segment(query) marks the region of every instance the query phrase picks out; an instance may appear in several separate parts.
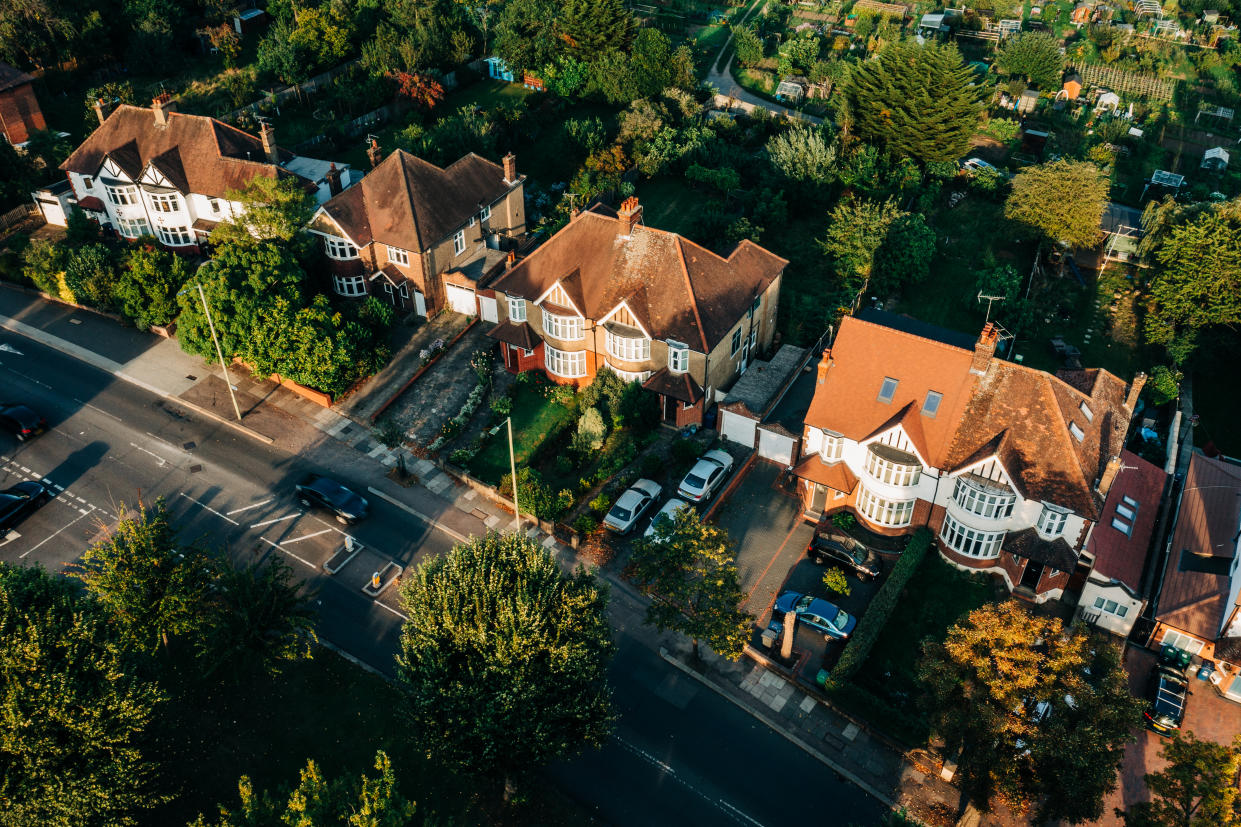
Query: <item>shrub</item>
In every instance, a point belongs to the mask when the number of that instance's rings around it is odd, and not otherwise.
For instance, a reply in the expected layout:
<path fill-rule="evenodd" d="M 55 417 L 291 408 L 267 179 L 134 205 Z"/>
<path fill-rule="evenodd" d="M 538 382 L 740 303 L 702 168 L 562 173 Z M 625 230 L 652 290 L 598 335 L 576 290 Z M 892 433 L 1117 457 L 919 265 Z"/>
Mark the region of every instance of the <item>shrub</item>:
<path fill-rule="evenodd" d="M 852 528 L 856 525 L 856 518 L 851 514 L 847 512 L 840 512 L 832 517 L 832 521 L 833 525 L 842 530 L 846 531 Z"/>
<path fill-rule="evenodd" d="M 654 477 L 660 474 L 664 468 L 665 464 L 664 458 L 660 455 L 656 453 L 650 453 L 643 455 L 639 462 L 639 468 L 640 472 L 643 477 Z"/>
<path fill-rule="evenodd" d="M 599 523 L 595 518 L 588 514 L 583 514 L 574 520 L 573 527 L 577 532 L 584 535 L 593 533 L 598 527 Z"/>
<path fill-rule="evenodd" d="M 455 465 L 463 467 L 467 465 L 474 456 L 474 452 L 467 447 L 455 450 L 450 454 L 449 461 Z"/>
<path fill-rule="evenodd" d="M 842 595 L 847 596 L 851 593 L 851 586 L 844 571 L 838 567 L 832 567 L 825 572 L 822 578 L 822 582 L 824 586 L 828 591 Z"/>
<path fill-rule="evenodd" d="M 540 519 L 556 520 L 573 506 L 574 498 L 572 492 L 566 489 L 555 492 L 543 480 L 540 474 L 531 468 L 526 467 L 518 470 L 518 491 L 519 505 L 523 513 L 533 514 Z M 504 474 L 497 490 L 503 497 L 511 497 L 512 491 L 511 474 Z"/>
<path fill-rule="evenodd" d="M 1184 376 L 1181 372 L 1159 364 L 1152 369 L 1145 390 L 1150 404 L 1157 407 L 1177 399 L 1179 395 L 1179 386 Z"/>
<path fill-rule="evenodd" d="M 578 420 L 576 433 L 573 440 L 573 450 L 580 454 L 598 451 L 603 445 L 607 432 L 607 427 L 599 410 L 593 407 L 587 407 Z"/>
<path fill-rule="evenodd" d="M 606 493 L 601 493 L 590 502 L 589 506 L 591 510 L 600 515 L 605 514 L 611 508 L 611 499 Z"/>
<path fill-rule="evenodd" d="M 673 457 L 679 465 L 684 465 L 688 464 L 699 457 L 705 452 L 705 448 L 697 441 L 692 439 L 682 438 L 674 442 L 671 449 Z"/>
<path fill-rule="evenodd" d="M 493 400 L 490 407 L 493 413 L 499 417 L 507 417 L 511 415 L 513 403 L 512 397 L 504 396 Z"/>
<path fill-rule="evenodd" d="M 845 647 L 836 665 L 832 670 L 830 679 L 833 684 L 839 685 L 849 680 L 857 671 L 866 659 L 896 606 L 905 587 L 914 574 L 933 541 L 933 536 L 927 528 L 919 527 L 911 537 L 906 549 L 901 555 L 888 578 L 880 588 L 862 616 L 851 638 Z"/>

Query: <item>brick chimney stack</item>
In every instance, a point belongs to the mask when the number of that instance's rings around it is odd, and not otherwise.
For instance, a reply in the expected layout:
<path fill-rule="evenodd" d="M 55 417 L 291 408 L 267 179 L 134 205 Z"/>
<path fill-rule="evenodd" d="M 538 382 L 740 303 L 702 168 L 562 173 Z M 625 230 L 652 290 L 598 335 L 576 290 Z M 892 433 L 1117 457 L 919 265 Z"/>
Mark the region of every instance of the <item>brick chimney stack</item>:
<path fill-rule="evenodd" d="M 510 250 L 507 255 L 506 260 L 506 270 L 511 270 L 515 263 L 516 259 L 516 251 Z"/>
<path fill-rule="evenodd" d="M 331 195 L 334 196 L 338 194 L 342 191 L 342 171 L 336 167 L 334 161 L 325 176 L 329 189 Z"/>
<path fill-rule="evenodd" d="M 264 152 L 268 161 L 273 164 L 279 164 L 279 154 L 275 139 L 275 128 L 268 122 L 264 121 L 260 126 L 260 138 Z"/>
<path fill-rule="evenodd" d="M 93 105 L 94 112 L 99 121 L 100 125 L 103 125 L 111 110 L 110 104 L 106 103 L 103 98 L 98 98 Z"/>
<path fill-rule="evenodd" d="M 823 351 L 822 357 L 817 367 L 817 379 L 816 384 L 821 385 L 825 382 L 828 373 L 831 367 L 834 363 L 832 356 L 831 349 L 829 348 Z"/>
<path fill-rule="evenodd" d="M 1132 413 L 1135 409 L 1136 404 L 1147 380 L 1147 375 L 1142 372 L 1138 372 L 1134 377 L 1129 389 L 1125 404 L 1126 408 Z"/>
<path fill-rule="evenodd" d="M 165 128 L 168 124 L 170 113 L 176 110 L 176 106 L 169 93 L 163 92 L 152 100 L 152 108 L 155 124 L 157 128 Z"/>
<path fill-rule="evenodd" d="M 503 157 L 503 166 L 504 182 L 510 185 L 516 183 L 518 179 L 516 164 L 516 156 L 510 152 Z"/>
<path fill-rule="evenodd" d="M 998 339 L 998 333 L 993 323 L 988 322 L 984 327 L 974 349 L 974 354 L 970 370 L 971 375 L 984 375 L 994 355 Z"/>
<path fill-rule="evenodd" d="M 376 167 L 382 160 L 382 154 L 376 139 L 372 139 L 367 150 L 367 156 L 370 162 L 372 169 Z"/>
<path fill-rule="evenodd" d="M 632 235 L 634 227 L 642 221 L 642 209 L 636 196 L 630 196 L 622 202 L 620 211 L 618 213 L 618 218 L 625 223 L 625 236 Z"/>
<path fill-rule="evenodd" d="M 1109 458 L 1098 483 L 1098 491 L 1102 496 L 1106 497 L 1110 489 L 1122 467 L 1122 459 L 1118 456 L 1114 456 Z"/>

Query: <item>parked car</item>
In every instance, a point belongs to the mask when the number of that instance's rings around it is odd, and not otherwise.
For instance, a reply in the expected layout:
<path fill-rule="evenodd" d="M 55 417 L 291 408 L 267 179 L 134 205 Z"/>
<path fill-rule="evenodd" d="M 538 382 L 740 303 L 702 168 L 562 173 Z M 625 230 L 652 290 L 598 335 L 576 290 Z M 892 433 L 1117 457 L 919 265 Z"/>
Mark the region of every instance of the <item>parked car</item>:
<path fill-rule="evenodd" d="M 669 499 L 659 511 L 653 517 L 650 524 L 644 532 L 644 538 L 650 538 L 657 532 L 657 525 L 661 519 L 666 518 L 670 521 L 674 519 L 676 512 L 683 508 L 693 508 L 690 504 L 680 499 L 674 497 Z"/>
<path fill-rule="evenodd" d="M 27 406 L 16 403 L 0 403 L 0 429 L 11 432 L 20 441 L 24 441 L 47 431 L 47 423 L 45 419 Z"/>
<path fill-rule="evenodd" d="M 779 595 L 774 608 L 783 615 L 793 610 L 799 621 L 824 633 L 826 640 L 847 640 L 856 626 L 857 618 L 824 599 L 789 591 Z"/>
<path fill-rule="evenodd" d="M 684 477 L 678 488 L 678 494 L 691 502 L 698 503 L 707 500 L 731 470 L 734 462 L 732 456 L 722 450 L 714 449 L 706 452 Z"/>
<path fill-rule="evenodd" d="M 352 524 L 366 517 L 369 503 L 363 498 L 331 478 L 312 474 L 303 479 L 296 487 L 301 506 L 321 508 L 332 512 L 340 523 L 347 525 Z"/>
<path fill-rule="evenodd" d="M 26 481 L 0 492 L 0 533 L 6 533 L 27 516 L 39 508 L 50 499 L 51 493 L 47 486 L 38 482 Z"/>
<path fill-rule="evenodd" d="M 1144 714 L 1144 721 L 1147 728 L 1164 737 L 1171 737 L 1181 726 L 1184 718 L 1189 689 L 1184 667 L 1173 649 L 1172 655 L 1165 651 L 1150 674 L 1147 695 L 1150 704 Z"/>
<path fill-rule="evenodd" d="M 621 534 L 626 534 L 634 527 L 641 516 L 662 494 L 662 487 L 650 479 L 639 479 L 617 499 L 603 520 L 603 526 Z"/>
<path fill-rule="evenodd" d="M 837 564 L 854 573 L 862 581 L 874 580 L 881 574 L 883 569 L 881 561 L 876 554 L 861 543 L 849 538 L 837 538 L 816 534 L 807 546 L 806 553 L 812 561 L 820 565 Z"/>
<path fill-rule="evenodd" d="M 959 162 L 960 168 L 964 170 L 983 170 L 983 169 L 1000 172 L 995 166 L 977 157 L 969 157 Z"/>

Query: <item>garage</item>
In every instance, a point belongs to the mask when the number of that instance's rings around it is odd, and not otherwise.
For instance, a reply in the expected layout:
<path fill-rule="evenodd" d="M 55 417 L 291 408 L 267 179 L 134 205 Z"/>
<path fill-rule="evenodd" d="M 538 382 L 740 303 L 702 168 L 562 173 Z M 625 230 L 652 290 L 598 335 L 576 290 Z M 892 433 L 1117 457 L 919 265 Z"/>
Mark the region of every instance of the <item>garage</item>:
<path fill-rule="evenodd" d="M 758 453 L 761 458 L 775 462 L 785 466 L 793 466 L 797 453 L 797 438 L 790 434 L 778 424 L 773 423 L 764 425 L 758 428 Z"/>
<path fill-rule="evenodd" d="M 497 301 L 494 296 L 490 296 L 478 295 L 478 302 L 482 321 L 495 323 L 499 322 Z"/>
<path fill-rule="evenodd" d="M 447 302 L 450 309 L 468 316 L 477 316 L 478 312 L 474 290 L 456 285 L 445 284 Z"/>
<path fill-rule="evenodd" d="M 720 407 L 720 434 L 723 438 L 751 449 L 754 445 L 757 420 L 745 413 Z"/>

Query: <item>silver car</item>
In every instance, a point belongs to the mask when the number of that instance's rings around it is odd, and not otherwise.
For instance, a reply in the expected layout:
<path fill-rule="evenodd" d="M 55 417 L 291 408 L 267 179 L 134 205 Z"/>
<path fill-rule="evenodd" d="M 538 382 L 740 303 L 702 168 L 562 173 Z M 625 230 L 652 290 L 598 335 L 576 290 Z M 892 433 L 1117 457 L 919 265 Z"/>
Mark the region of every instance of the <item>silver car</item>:
<path fill-rule="evenodd" d="M 709 450 L 702 456 L 680 483 L 678 490 L 679 495 L 694 503 L 699 503 L 707 500 L 731 470 L 734 462 L 732 456 L 721 450 Z"/>
<path fill-rule="evenodd" d="M 670 522 L 675 519 L 677 512 L 682 509 L 692 509 L 691 505 L 683 500 L 676 498 L 670 498 L 666 504 L 660 509 L 652 519 L 651 523 L 643 534 L 644 538 L 648 539 L 657 533 L 657 525 L 664 517 Z"/>
<path fill-rule="evenodd" d="M 618 498 L 603 520 L 603 526 L 620 534 L 628 533 L 646 511 L 662 494 L 662 487 L 650 479 L 639 479 Z"/>

